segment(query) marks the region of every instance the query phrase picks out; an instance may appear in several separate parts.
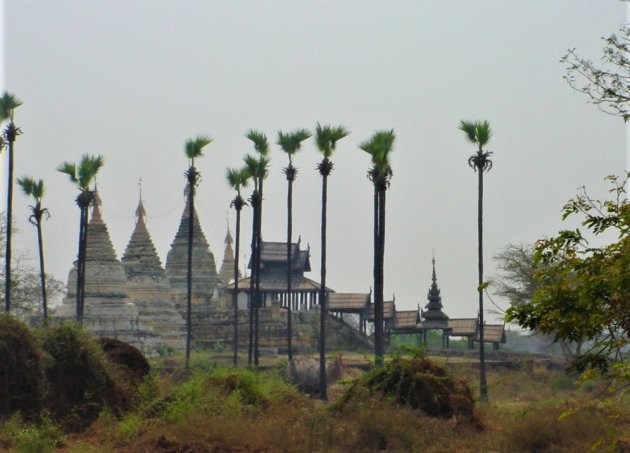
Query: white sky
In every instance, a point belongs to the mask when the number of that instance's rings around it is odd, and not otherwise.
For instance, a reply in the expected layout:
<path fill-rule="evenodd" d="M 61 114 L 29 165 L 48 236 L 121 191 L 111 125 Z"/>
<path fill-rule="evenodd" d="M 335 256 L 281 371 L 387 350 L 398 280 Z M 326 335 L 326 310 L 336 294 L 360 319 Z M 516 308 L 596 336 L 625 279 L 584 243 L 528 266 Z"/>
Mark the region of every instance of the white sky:
<path fill-rule="evenodd" d="M 603 114 L 565 84 L 559 59 L 569 47 L 596 61 L 601 55 L 602 37 L 614 33 L 627 18 L 626 3 L 617 1 L 408 1 L 386 2 L 360 0 L 332 1 L 45 1 L 7 0 L 5 7 L 3 40 L 6 88 L 24 100 L 15 118 L 24 133 L 16 143 L 16 176 L 44 177 L 48 190 L 46 203 L 53 217 L 45 225 L 48 271 L 64 281 L 77 252 L 78 210 L 73 202 L 77 191 L 55 168 L 63 160 L 77 161 L 82 153 L 103 153 L 106 163 L 98 179 L 104 214 L 116 251 L 121 256 L 133 230 L 138 178 L 142 177 L 148 227 L 164 263 L 184 205 L 184 140 L 203 132 L 215 139 L 198 165 L 203 177 L 197 202 L 199 215 L 219 267 L 222 260 L 226 213 L 233 195 L 224 179 L 225 167 L 240 166 L 242 156 L 253 149 L 242 134 L 250 127 L 266 132 L 274 144 L 278 129 L 313 128 L 317 121 L 345 125 L 353 134 L 339 142 L 329 186 L 328 284 L 339 292 L 367 292 L 372 284 L 372 188 L 365 175 L 370 159 L 357 146 L 377 129 L 394 128 L 398 137 L 392 161 L 394 173 L 387 206 L 386 296 L 395 293 L 398 310 L 425 304 L 431 275 L 431 253 L 434 248 L 445 310 L 452 318 L 476 315 L 476 176 L 466 163 L 474 149 L 457 128 L 460 119 L 489 119 L 493 128 L 494 167 L 485 180 L 485 257 L 488 278 L 494 274 L 493 255 L 508 243 L 531 242 L 565 227 L 560 220 L 561 206 L 584 184 L 597 195 L 604 194 L 603 176 L 625 170 L 627 133 L 620 119 Z M 312 279 L 319 280 L 320 178 L 314 168 L 320 158 L 311 141 L 295 159 L 300 171 L 295 188 L 294 232 L 311 245 Z M 274 145 L 264 208 L 264 240 L 285 240 L 286 200 L 285 157 Z M 15 247 L 35 253 L 35 231 L 26 221 L 29 201 L 16 190 L 14 213 L 19 232 Z M 250 211 L 244 213 L 243 243 L 249 243 Z"/>

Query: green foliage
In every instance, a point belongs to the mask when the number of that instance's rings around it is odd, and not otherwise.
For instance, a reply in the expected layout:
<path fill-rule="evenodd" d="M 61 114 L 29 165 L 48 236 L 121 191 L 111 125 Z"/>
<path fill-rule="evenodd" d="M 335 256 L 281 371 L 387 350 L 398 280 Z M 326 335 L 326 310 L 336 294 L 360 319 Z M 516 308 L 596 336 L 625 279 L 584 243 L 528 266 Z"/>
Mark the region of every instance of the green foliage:
<path fill-rule="evenodd" d="M 43 453 L 52 452 L 62 445 L 65 439 L 63 432 L 60 427 L 56 424 L 47 416 L 42 417 L 40 421 L 37 425 L 23 422 L 19 414 L 16 414 L 0 426 L 0 447 L 5 447 L 17 452 L 24 453 Z"/>
<path fill-rule="evenodd" d="M 22 101 L 13 94 L 5 91 L 0 98 L 0 121 L 8 120 L 13 121 L 14 110 L 18 107 L 22 105 Z"/>
<path fill-rule="evenodd" d="M 269 147 L 267 136 L 262 132 L 251 129 L 246 132 L 245 137 L 252 141 L 254 145 L 255 150 L 261 157 L 265 157 L 268 155 Z"/>
<path fill-rule="evenodd" d="M 478 145 L 480 149 L 488 143 L 492 135 L 490 125 L 488 121 L 468 121 L 460 120 L 459 129 L 464 132 L 471 142 Z"/>
<path fill-rule="evenodd" d="M 57 171 L 58 171 L 67 175 L 72 183 L 76 184 L 80 191 L 87 191 L 90 185 L 104 164 L 104 159 L 102 155 L 91 155 L 86 154 L 82 155 L 78 167 L 76 164 L 68 162 L 64 162 L 57 167 Z"/>
<path fill-rule="evenodd" d="M 249 176 L 249 172 L 245 169 L 238 169 L 228 168 L 226 171 L 226 179 L 229 185 L 232 189 L 236 190 L 239 195 L 242 188 L 247 186 Z"/>
<path fill-rule="evenodd" d="M 44 195 L 44 183 L 41 179 L 36 181 L 33 177 L 22 177 L 17 180 L 17 183 L 22 187 L 24 194 L 28 196 L 32 196 L 36 202 L 40 202 Z"/>
<path fill-rule="evenodd" d="M 359 147 L 371 156 L 372 167 L 368 172 L 368 176 L 379 189 L 386 189 L 392 176 L 392 171 L 389 159 L 389 155 L 392 150 L 395 139 L 394 129 L 375 132 L 371 138 L 361 143 Z"/>
<path fill-rule="evenodd" d="M 592 245 L 580 229 L 560 231 L 557 236 L 538 241 L 534 255 L 534 261 L 541 266 L 536 275 L 538 286 L 531 302 L 511 307 L 507 313 L 506 320 L 517 322 L 520 326 L 552 335 L 555 339 L 576 342 L 588 341 L 590 345 L 588 349 L 577 356 L 573 363 L 573 368 L 579 371 L 596 370 L 601 374 L 624 380 L 627 356 L 627 337 L 630 330 L 630 312 L 628 305 L 630 294 L 630 205 L 625 196 L 625 188 L 629 174 L 622 178 L 611 176 L 607 178 L 612 185 L 610 192 L 614 196 L 609 200 L 593 200 L 585 191 L 568 202 L 564 207 L 563 219 L 575 214 L 582 217 L 582 224 L 594 238 L 610 231 L 617 233 L 617 241 L 599 246 Z M 625 365 L 611 367 L 614 361 Z"/>
<path fill-rule="evenodd" d="M 195 138 L 191 139 L 187 139 L 185 142 L 184 149 L 186 157 L 191 161 L 191 166 L 194 166 L 194 162 L 196 158 L 203 156 L 203 148 L 212 142 L 212 138 L 206 136 L 200 135 Z"/>
<path fill-rule="evenodd" d="M 318 122 L 315 129 L 315 140 L 317 148 L 325 158 L 330 158 L 336 148 L 336 143 L 350 134 L 350 132 L 341 125 L 336 126 L 326 125 L 323 126 Z"/>
<path fill-rule="evenodd" d="M 449 418 L 454 416 L 471 421 L 474 415 L 474 402 L 470 388 L 465 381 L 449 374 L 445 368 L 424 357 L 416 357 L 409 359 L 395 357 L 383 366 L 375 368 L 355 381 L 335 406 L 337 410 L 342 409 L 350 401 L 357 398 L 363 399 L 367 391 L 369 395 L 377 394 L 390 399 L 399 404 L 423 411 L 427 415 L 435 417 Z"/>

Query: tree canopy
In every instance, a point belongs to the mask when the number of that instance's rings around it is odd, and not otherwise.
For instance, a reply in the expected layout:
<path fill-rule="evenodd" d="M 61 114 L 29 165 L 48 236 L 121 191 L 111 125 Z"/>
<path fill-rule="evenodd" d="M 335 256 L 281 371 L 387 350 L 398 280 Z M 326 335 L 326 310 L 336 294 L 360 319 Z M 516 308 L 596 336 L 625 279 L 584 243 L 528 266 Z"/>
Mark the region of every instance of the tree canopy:
<path fill-rule="evenodd" d="M 562 217 L 580 216 L 583 229 L 562 230 L 556 236 L 538 241 L 534 253 L 534 262 L 537 266 L 535 277 L 537 286 L 531 301 L 511 306 L 507 312 L 506 319 L 517 323 L 522 327 L 553 335 L 555 341 L 586 342 L 588 346 L 574 360 L 572 366 L 577 371 L 593 370 L 610 377 L 630 379 L 630 370 L 627 364 L 628 348 L 628 334 L 630 330 L 630 203 L 626 197 L 626 187 L 630 173 L 626 173 L 623 177 L 612 176 L 606 177 L 611 186 L 609 199 L 593 199 L 585 190 L 565 204 Z M 612 232 L 616 235 L 615 241 L 604 241 Z"/>

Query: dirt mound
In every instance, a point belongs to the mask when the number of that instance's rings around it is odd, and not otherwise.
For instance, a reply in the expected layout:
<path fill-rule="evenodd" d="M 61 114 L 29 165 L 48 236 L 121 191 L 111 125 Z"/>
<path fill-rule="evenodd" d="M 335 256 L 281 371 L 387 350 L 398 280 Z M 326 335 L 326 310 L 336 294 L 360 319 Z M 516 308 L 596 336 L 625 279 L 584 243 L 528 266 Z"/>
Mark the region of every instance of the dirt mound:
<path fill-rule="evenodd" d="M 26 325 L 10 316 L 0 314 L 0 420 L 5 419 L 15 412 L 19 411 L 24 419 L 31 420 L 37 418 L 43 406 L 43 401 L 45 384 L 43 370 L 43 356 L 35 338 Z"/>
<path fill-rule="evenodd" d="M 298 387 L 301 392 L 312 395 L 319 393 L 319 361 L 310 357 L 294 357 L 287 366 L 286 373 L 287 380 Z M 327 385 L 331 385 L 336 382 L 343 376 L 344 372 L 343 360 L 341 354 L 337 354 L 335 358 L 326 358 Z"/>
<path fill-rule="evenodd" d="M 81 431 L 96 419 L 103 408 L 108 407 L 116 415 L 129 406 L 132 394 L 116 373 L 98 344 L 86 333 L 74 325 L 61 325 L 61 326 L 44 330 L 42 344 L 44 351 L 53 359 L 46 371 L 46 377 L 49 383 L 50 390 L 47 400 L 48 409 L 54 419 L 58 420 L 67 431 Z"/>
<path fill-rule="evenodd" d="M 426 414 L 433 417 L 448 418 L 454 417 L 471 421 L 474 419 L 474 401 L 471 390 L 465 380 L 450 375 L 445 368 L 426 358 L 420 358 L 404 359 L 399 357 L 393 359 L 380 368 L 376 368 L 354 381 L 344 396 L 338 401 L 337 405 L 340 409 L 351 400 L 365 397 L 366 393 L 372 395 L 376 394 L 392 400 L 397 403 L 421 410 Z"/>
<path fill-rule="evenodd" d="M 102 349 L 109 361 L 119 366 L 126 379 L 135 386 L 141 383 L 148 374 L 150 370 L 150 366 L 142 352 L 135 347 L 122 341 L 112 338 L 99 338 L 97 341 L 100 345 Z"/>

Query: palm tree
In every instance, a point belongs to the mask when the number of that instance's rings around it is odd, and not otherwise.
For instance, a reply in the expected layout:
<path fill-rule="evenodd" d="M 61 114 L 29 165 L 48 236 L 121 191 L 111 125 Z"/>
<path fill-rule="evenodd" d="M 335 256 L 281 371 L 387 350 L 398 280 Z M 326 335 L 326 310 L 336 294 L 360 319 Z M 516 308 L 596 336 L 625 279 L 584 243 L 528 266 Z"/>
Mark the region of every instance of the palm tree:
<path fill-rule="evenodd" d="M 240 242 L 240 224 L 241 210 L 246 203 L 241 194 L 241 188 L 246 186 L 248 181 L 249 175 L 246 169 L 228 169 L 226 173 L 226 178 L 229 184 L 236 192 L 236 196 L 231 203 L 231 207 L 235 208 L 236 216 L 235 241 L 235 257 L 234 280 L 234 289 L 232 301 L 233 305 L 234 324 L 233 343 L 233 365 L 237 367 L 238 361 L 238 300 L 239 278 L 239 264 Z"/>
<path fill-rule="evenodd" d="M 186 140 L 184 148 L 185 154 L 189 161 L 189 166 L 185 174 L 187 182 L 188 224 L 187 276 L 187 332 L 186 341 L 185 368 L 189 370 L 190 364 L 190 358 L 192 334 L 192 261 L 194 214 L 194 199 L 196 188 L 200 182 L 201 176 L 195 166 L 195 159 L 203 156 L 203 148 L 212 142 L 212 138 L 205 136 L 199 136 L 195 138 Z"/>
<path fill-rule="evenodd" d="M 56 168 L 56 170 L 69 176 L 71 182 L 76 185 L 80 192 L 76 199 L 76 202 L 80 209 L 79 246 L 77 264 L 77 270 L 76 313 L 78 322 L 82 322 L 84 311 L 85 266 L 87 241 L 88 219 L 88 208 L 94 197 L 94 192 L 89 188 L 91 183 L 94 179 L 104 164 L 104 160 L 101 154 L 96 156 L 84 154 L 81 158 L 78 167 L 74 163 L 64 162 Z"/>
<path fill-rule="evenodd" d="M 461 120 L 458 128 L 465 133 L 470 142 L 477 145 L 477 152 L 468 158 L 469 165 L 478 175 L 478 283 L 479 313 L 479 333 L 480 355 L 480 398 L 484 401 L 488 401 L 488 393 L 485 368 L 483 292 L 485 286 L 483 282 L 483 173 L 490 170 L 493 164 L 489 157 L 493 154 L 491 152 L 484 150 L 484 146 L 488 143 L 491 137 L 491 130 L 488 121 L 482 121 L 470 122 Z"/>
<path fill-rule="evenodd" d="M 320 396 L 323 400 L 327 399 L 327 385 L 325 356 L 326 352 L 326 322 L 328 315 L 328 310 L 326 286 L 326 240 L 327 210 L 327 179 L 333 169 L 333 164 L 330 158 L 335 150 L 337 141 L 347 136 L 350 132 L 342 126 L 322 126 L 318 123 L 315 130 L 315 139 L 317 148 L 323 156 L 322 161 L 316 166 L 322 178 L 322 204 L 321 227 L 321 278 L 319 298 L 320 310 L 320 332 L 319 339 L 320 367 L 319 374 Z"/>
<path fill-rule="evenodd" d="M 374 277 L 375 341 L 375 363 L 378 367 L 383 365 L 384 345 L 384 303 L 383 299 L 384 281 L 385 217 L 386 192 L 393 174 L 389 160 L 389 154 L 392 150 L 395 137 L 393 129 L 388 131 L 377 131 L 371 138 L 360 145 L 361 149 L 365 151 L 371 156 L 372 166 L 368 172 L 368 178 L 372 181 L 374 188 L 374 264 L 373 271 Z"/>
<path fill-rule="evenodd" d="M 293 184 L 297 175 L 297 170 L 293 165 L 293 156 L 300 150 L 302 142 L 310 137 L 311 133 L 304 129 L 299 129 L 292 132 L 286 133 L 279 131 L 278 136 L 277 143 L 288 156 L 289 162 L 287 166 L 283 169 L 288 183 L 287 204 L 287 292 L 288 296 L 287 309 L 287 334 L 288 360 L 292 361 L 292 304 L 293 300 L 292 293 L 292 202 Z"/>
<path fill-rule="evenodd" d="M 253 354 L 254 366 L 258 367 L 259 361 L 259 325 L 258 321 L 259 309 L 262 303 L 260 292 L 260 263 L 262 236 L 262 208 L 264 196 L 263 193 L 263 183 L 267 176 L 269 162 L 268 155 L 269 149 L 267 137 L 264 133 L 250 129 L 245 135 L 253 144 L 258 156 L 246 155 L 245 161 L 248 174 L 253 178 L 255 185 L 254 192 L 250 201 L 254 210 L 254 222 L 252 246 L 252 257 L 253 271 L 250 278 L 250 294 L 252 294 L 252 288 L 251 284 L 252 276 L 255 283 L 253 287 L 253 296 L 250 300 L 250 315 L 253 306 L 253 339 L 251 333 L 252 318 L 250 316 L 250 364 L 251 364 L 252 342 L 253 344 Z"/>
<path fill-rule="evenodd" d="M 21 132 L 19 128 L 15 126 L 14 119 L 14 110 L 22 104 L 22 101 L 12 94 L 4 92 L 0 99 L 0 122 L 9 121 L 2 134 L 0 148 L 6 143 L 8 143 L 8 173 L 7 196 L 6 240 L 5 263 L 5 311 L 8 313 L 11 307 L 11 274 L 12 230 L 13 186 L 14 158 L 14 145 L 16 138 Z"/>
<path fill-rule="evenodd" d="M 42 298 L 43 318 L 46 323 L 48 316 L 46 285 L 42 228 L 42 221 L 44 217 L 49 218 L 49 213 L 47 209 L 42 207 L 42 201 L 44 194 L 44 183 L 41 179 L 37 181 L 30 177 L 22 177 L 17 182 L 22 188 L 25 195 L 33 197 L 35 204 L 30 206 L 31 212 L 29 219 L 30 223 L 36 226 L 37 230 L 40 271 Z"/>

